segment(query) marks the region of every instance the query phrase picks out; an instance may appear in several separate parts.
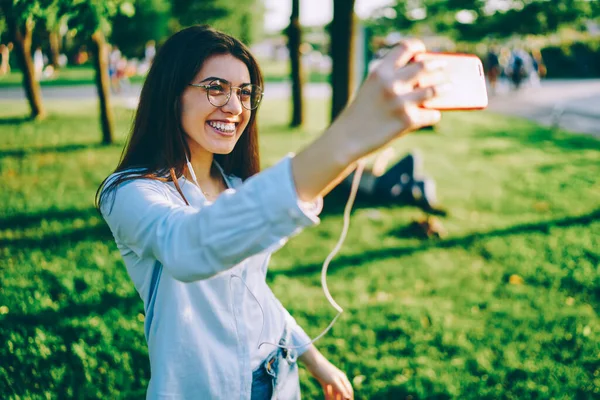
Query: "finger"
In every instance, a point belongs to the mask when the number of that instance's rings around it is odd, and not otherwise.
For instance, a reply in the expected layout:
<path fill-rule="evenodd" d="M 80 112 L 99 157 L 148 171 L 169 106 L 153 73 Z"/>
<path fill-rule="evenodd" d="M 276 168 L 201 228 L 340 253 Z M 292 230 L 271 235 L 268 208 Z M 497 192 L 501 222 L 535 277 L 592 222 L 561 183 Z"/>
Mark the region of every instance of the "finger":
<path fill-rule="evenodd" d="M 410 92 L 405 94 L 400 97 L 399 102 L 405 102 L 412 103 L 420 105 L 426 101 L 434 98 L 445 93 L 449 90 L 451 86 L 447 83 L 442 83 L 444 84 L 429 86 L 425 87 L 416 89 Z"/>
<path fill-rule="evenodd" d="M 430 60 L 426 60 L 410 63 L 403 67 L 398 69 L 394 74 L 396 79 L 412 84 L 412 86 L 423 78 L 424 76 L 441 74 L 445 76 L 445 69 L 448 63 L 444 60 L 438 59 L 432 59 Z"/>
<path fill-rule="evenodd" d="M 337 392 L 335 396 L 335 400 L 342 400 L 342 394 L 339 392 Z"/>
<path fill-rule="evenodd" d="M 436 124 L 440 121 L 441 117 L 441 112 L 437 110 L 423 109 L 418 109 L 415 116 L 413 118 L 413 123 L 414 129 L 418 129 L 423 127 L 432 126 Z"/>
<path fill-rule="evenodd" d="M 325 388 L 325 396 L 326 400 L 334 400 L 333 395 L 333 389 L 332 385 L 328 384 Z"/>
<path fill-rule="evenodd" d="M 436 124 L 441 118 L 441 113 L 437 110 L 422 108 L 412 102 L 408 102 L 404 100 L 401 100 L 394 111 L 402 122 L 403 126 L 399 134 L 409 132 L 425 126 L 431 126 Z"/>
<path fill-rule="evenodd" d="M 352 385 L 346 375 L 344 375 L 342 379 L 342 382 L 346 391 L 346 396 L 348 399 L 352 399 L 354 398 L 354 394 Z"/>
<path fill-rule="evenodd" d="M 347 381 L 343 380 L 342 380 L 340 384 L 342 389 L 342 392 L 344 396 L 344 399 L 352 399 L 353 397 L 353 392 L 352 388 L 348 383 Z"/>
<path fill-rule="evenodd" d="M 442 70 L 437 70 L 439 71 L 435 71 L 428 73 L 423 73 L 418 75 L 416 79 L 415 86 L 422 88 L 432 86 L 440 86 L 447 83 L 451 83 L 450 78 L 447 72 Z"/>
<path fill-rule="evenodd" d="M 386 60 L 391 60 L 396 68 L 406 65 L 416 54 L 427 51 L 426 50 L 424 43 L 420 40 L 413 38 L 405 39 L 399 42 L 385 57 Z"/>

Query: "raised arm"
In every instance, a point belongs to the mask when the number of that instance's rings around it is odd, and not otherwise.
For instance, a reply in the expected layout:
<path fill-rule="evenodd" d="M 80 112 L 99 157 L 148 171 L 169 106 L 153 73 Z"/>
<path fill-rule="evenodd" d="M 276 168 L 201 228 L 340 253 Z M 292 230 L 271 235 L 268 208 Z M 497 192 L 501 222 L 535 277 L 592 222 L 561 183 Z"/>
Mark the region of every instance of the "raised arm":
<path fill-rule="evenodd" d="M 213 204 L 198 209 L 181 204 L 177 205 L 167 198 L 169 189 L 163 183 L 145 179 L 137 179 L 123 184 L 116 190 L 112 210 L 108 203 L 102 212 L 118 244 L 123 245 L 141 258 L 152 258 L 161 262 L 164 269 L 176 279 L 187 282 L 209 278 L 218 273 L 233 267 L 248 257 L 281 246 L 287 238 L 299 232 L 303 227 L 317 223 L 319 219 L 298 201 L 291 174 L 290 158 L 286 157 L 280 162 L 249 179 L 235 190 L 230 189 L 221 194 Z"/>
<path fill-rule="evenodd" d="M 322 136 L 310 144 L 292 160 L 292 169 L 298 195 L 302 200 L 309 201 L 320 195 L 325 194 L 351 172 L 356 161 L 406 133 L 424 126 L 432 125 L 439 121 L 440 115 L 439 111 L 423 109 L 419 107 L 425 100 L 435 96 L 444 87 L 439 85 L 444 82 L 443 65 L 435 62 L 407 64 L 416 53 L 426 51 L 423 42 L 416 40 L 406 40 L 392 50 L 369 76 L 357 94 L 355 100 L 347 107 Z M 431 82 L 433 86 L 415 88 L 420 80 Z"/>

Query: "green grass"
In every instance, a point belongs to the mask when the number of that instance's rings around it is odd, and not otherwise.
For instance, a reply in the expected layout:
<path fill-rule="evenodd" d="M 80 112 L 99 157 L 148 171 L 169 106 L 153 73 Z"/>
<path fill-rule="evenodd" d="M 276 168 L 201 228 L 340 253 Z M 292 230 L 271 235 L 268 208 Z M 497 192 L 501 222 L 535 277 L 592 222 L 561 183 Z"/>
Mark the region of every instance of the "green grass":
<path fill-rule="evenodd" d="M 346 310 L 335 326 L 316 345 L 352 379 L 358 399 L 455 398 L 465 399 L 596 398 L 600 395 L 600 236 L 600 143 L 593 138 L 553 131 L 525 121 L 483 113 L 448 113 L 436 133 L 420 132 L 395 143 L 399 157 L 408 149 L 419 148 L 425 157 L 425 171 L 436 178 L 441 201 L 451 214 L 442 220 L 449 233 L 444 240 L 422 240 L 410 236 L 404 227 L 422 214 L 414 208 L 373 206 L 361 201 L 354 212 L 346 245 L 331 265 L 328 282 L 333 296 Z M 0 398 L 143 398 L 149 372 L 143 329 L 142 303 L 131 284 L 110 233 L 91 205 L 97 185 L 116 165 L 132 112 L 116 109 L 119 144 L 102 148 L 94 102 L 46 102 L 52 117 L 43 122 L 23 121 L 27 111 L 24 103 L 0 102 L 0 316 Z M 338 191 L 328 196 L 321 224 L 294 238 L 274 256 L 268 276 L 273 290 L 310 335 L 315 337 L 336 314 L 322 294 L 319 280 L 321 263 L 339 236 L 344 197 Z M 287 127 L 288 102 L 265 102 L 261 111 L 263 165 L 268 166 L 288 152 L 297 150 L 319 133 L 326 125 L 328 106 L 318 100 L 310 103 L 308 127 L 291 132 Z M 319 398 L 320 390 L 301 368 L 304 398 Z"/>
<path fill-rule="evenodd" d="M 258 61 L 266 82 L 279 82 L 290 81 L 290 65 L 289 61 L 282 60 L 260 59 Z M 305 81 L 313 83 L 318 83 L 329 82 L 329 74 L 305 67 L 304 67 L 303 71 L 305 75 Z"/>
<path fill-rule="evenodd" d="M 40 81 L 40 86 L 68 86 L 94 84 L 95 72 L 91 65 L 85 64 L 87 65 L 75 66 L 71 66 L 58 70 L 53 77 L 49 79 L 44 79 Z M 3 88 L 22 87 L 23 74 L 18 68 L 14 68 L 9 74 L 0 77 L 0 89 Z M 139 83 L 143 82 L 144 78 L 143 76 L 135 76 L 130 78 L 130 81 L 134 83 Z"/>
<path fill-rule="evenodd" d="M 91 65 L 87 64 L 79 66 L 70 66 L 59 70 L 54 77 L 40 81 L 40 86 L 70 86 L 77 85 L 94 84 L 95 71 Z M 260 63 L 263 73 L 266 82 L 282 82 L 289 81 L 289 63 L 284 61 L 260 60 Z M 0 89 L 7 88 L 22 87 L 22 74 L 18 68 L 14 68 L 9 74 L 0 77 Z M 310 82 L 329 82 L 329 75 L 314 71 L 306 71 L 306 80 Z M 135 76 L 129 79 L 133 83 L 142 83 L 146 77 L 142 76 Z"/>

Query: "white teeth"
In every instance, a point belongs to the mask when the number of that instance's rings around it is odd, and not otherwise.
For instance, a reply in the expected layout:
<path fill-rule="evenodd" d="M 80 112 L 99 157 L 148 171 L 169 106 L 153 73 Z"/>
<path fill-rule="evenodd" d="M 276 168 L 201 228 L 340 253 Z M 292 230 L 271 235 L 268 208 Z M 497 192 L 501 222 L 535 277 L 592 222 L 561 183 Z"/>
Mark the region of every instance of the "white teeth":
<path fill-rule="evenodd" d="M 209 121 L 208 124 L 213 127 L 221 131 L 230 133 L 235 131 L 235 123 L 226 123 L 213 121 Z"/>

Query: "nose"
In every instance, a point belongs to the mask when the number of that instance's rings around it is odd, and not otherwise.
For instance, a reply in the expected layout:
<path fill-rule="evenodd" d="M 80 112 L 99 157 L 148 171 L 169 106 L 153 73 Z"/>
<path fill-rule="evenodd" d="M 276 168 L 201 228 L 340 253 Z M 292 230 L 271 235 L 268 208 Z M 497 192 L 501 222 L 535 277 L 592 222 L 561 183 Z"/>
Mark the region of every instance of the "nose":
<path fill-rule="evenodd" d="M 221 109 L 225 112 L 229 113 L 233 115 L 240 115 L 243 111 L 243 107 L 239 95 L 239 90 L 241 90 L 237 88 L 233 88 L 231 94 L 230 99 Z"/>

